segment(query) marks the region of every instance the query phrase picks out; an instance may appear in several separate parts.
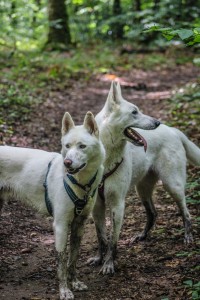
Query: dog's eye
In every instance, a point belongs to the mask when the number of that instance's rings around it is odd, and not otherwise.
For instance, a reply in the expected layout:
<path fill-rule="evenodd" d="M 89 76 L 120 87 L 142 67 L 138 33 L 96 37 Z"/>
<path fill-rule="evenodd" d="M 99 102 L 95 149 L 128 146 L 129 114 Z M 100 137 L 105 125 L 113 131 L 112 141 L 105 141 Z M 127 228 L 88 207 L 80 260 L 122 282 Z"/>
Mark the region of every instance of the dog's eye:
<path fill-rule="evenodd" d="M 133 110 L 132 113 L 134 115 L 135 115 L 139 112 L 137 110 Z"/>
<path fill-rule="evenodd" d="M 70 148 L 70 144 L 66 144 L 65 146 L 66 148 Z"/>
<path fill-rule="evenodd" d="M 82 144 L 81 144 L 78 146 L 82 149 L 86 148 L 86 145 Z"/>

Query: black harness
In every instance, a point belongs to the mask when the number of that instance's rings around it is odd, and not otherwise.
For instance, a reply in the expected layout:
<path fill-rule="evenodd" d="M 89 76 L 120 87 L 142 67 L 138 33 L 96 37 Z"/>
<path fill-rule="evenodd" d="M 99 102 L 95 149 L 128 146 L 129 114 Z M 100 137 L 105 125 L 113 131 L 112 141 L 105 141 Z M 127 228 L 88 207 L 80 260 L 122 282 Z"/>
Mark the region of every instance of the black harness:
<path fill-rule="evenodd" d="M 45 203 L 48 211 L 51 216 L 53 216 L 53 210 L 51 202 L 49 198 L 48 192 L 48 188 L 47 181 L 48 176 L 52 163 L 52 162 L 54 158 L 49 162 L 47 172 L 45 178 L 45 180 L 43 184 L 45 191 Z"/>
<path fill-rule="evenodd" d="M 63 177 L 63 181 L 65 189 L 68 195 L 74 204 L 75 206 L 75 215 L 80 215 L 82 211 L 87 203 L 91 189 L 92 185 L 96 179 L 98 171 L 97 171 L 95 175 L 92 178 L 89 183 L 83 186 L 83 185 L 76 181 L 76 179 L 72 176 L 68 174 L 67 175 L 67 176 L 72 183 L 80 187 L 85 193 L 84 197 L 81 199 L 77 197 L 73 190 L 70 186 Z M 96 188 L 90 196 L 93 197 L 96 191 Z"/>
<path fill-rule="evenodd" d="M 63 181 L 64 187 L 68 195 L 75 206 L 75 215 L 80 215 L 88 201 L 89 197 L 93 197 L 96 191 L 96 188 L 91 195 L 89 195 L 91 190 L 92 185 L 95 181 L 97 176 L 98 171 L 97 171 L 88 184 L 84 185 L 80 184 L 72 175 L 68 174 L 66 175 L 69 180 L 70 180 L 72 184 L 76 185 L 82 189 L 85 193 L 84 197 L 82 199 L 77 196 L 74 192 L 73 190 L 64 178 L 63 177 Z M 48 167 L 47 171 L 43 185 L 45 189 L 45 201 L 47 209 L 50 215 L 53 216 L 53 210 L 51 202 L 48 193 L 48 189 L 47 180 L 48 176 L 52 163 L 53 160 L 51 160 L 48 165 Z"/>

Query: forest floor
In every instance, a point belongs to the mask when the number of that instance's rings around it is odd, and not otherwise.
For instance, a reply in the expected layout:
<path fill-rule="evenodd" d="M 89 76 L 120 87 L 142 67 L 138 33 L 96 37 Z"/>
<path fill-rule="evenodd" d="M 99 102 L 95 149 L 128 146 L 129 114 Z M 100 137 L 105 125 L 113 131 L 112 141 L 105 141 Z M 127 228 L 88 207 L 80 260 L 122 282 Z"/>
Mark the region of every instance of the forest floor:
<path fill-rule="evenodd" d="M 140 300 L 177 300 L 200 299 L 194 297 L 194 292 L 198 293 L 200 288 L 193 285 L 200 280 L 200 224 L 195 220 L 199 213 L 199 205 L 188 204 L 193 220 L 194 244 L 187 246 L 183 243 L 183 228 L 182 221 L 176 206 L 159 183 L 154 194 L 155 204 L 158 214 L 156 226 L 148 239 L 142 242 L 129 245 L 127 241 L 142 231 L 146 218 L 143 207 L 136 195 L 131 193 L 127 196 L 124 222 L 118 245 L 118 251 L 116 263 L 116 273 L 112 276 L 99 274 L 100 267 L 91 267 L 86 264 L 87 259 L 95 254 L 97 250 L 97 242 L 93 221 L 89 220 L 86 226 L 77 267 L 79 278 L 88 285 L 88 292 L 75 292 L 75 299 L 83 300 L 127 300 L 131 299 Z M 197 80 L 199 69 L 191 64 L 185 64 L 146 71 L 141 69 L 123 70 L 116 70 L 112 74 L 94 75 L 86 82 L 82 73 L 78 78 L 69 79 L 64 89 L 59 89 L 53 84 L 42 93 L 46 93 L 45 100 L 39 104 L 33 106 L 29 112 L 15 122 L 12 136 L 6 136 L 4 140 L 5 144 L 38 148 L 52 151 L 60 151 L 60 134 L 61 120 L 65 111 L 69 111 L 77 123 L 82 123 L 85 113 L 89 110 L 95 114 L 104 106 L 112 78 L 120 81 L 124 98 L 138 105 L 143 112 L 168 123 L 171 117 L 168 99 L 172 96 L 173 91 Z M 56 271 L 56 262 L 51 218 L 45 218 L 31 209 L 23 206 L 13 199 L 5 205 L 1 216 L 0 233 L 0 300 L 29 300 L 58 299 L 58 283 Z M 186 130 L 192 140 L 200 143 L 200 136 L 190 123 Z M 189 169 L 191 175 L 200 170 L 193 167 Z"/>

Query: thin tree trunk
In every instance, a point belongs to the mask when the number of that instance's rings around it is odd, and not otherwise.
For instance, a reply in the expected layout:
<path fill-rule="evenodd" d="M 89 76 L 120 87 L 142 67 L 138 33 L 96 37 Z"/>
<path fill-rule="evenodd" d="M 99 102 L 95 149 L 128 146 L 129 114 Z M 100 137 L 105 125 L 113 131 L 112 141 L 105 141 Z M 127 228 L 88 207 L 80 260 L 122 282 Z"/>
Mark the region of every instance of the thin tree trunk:
<path fill-rule="evenodd" d="M 71 38 L 70 31 L 68 23 L 68 18 L 67 9 L 65 4 L 65 0 L 50 0 L 48 1 L 49 5 L 48 9 L 49 29 L 47 45 L 51 45 L 53 49 L 59 49 L 64 48 L 66 49 L 71 43 Z"/>
<path fill-rule="evenodd" d="M 183 20 L 184 18 L 188 21 L 193 21 L 195 17 L 194 17 L 192 13 L 194 11 L 192 10 L 191 9 L 191 8 L 195 9 L 193 8 L 196 7 L 196 11 L 200 5 L 200 1 L 199 0 L 195 1 L 197 0 L 186 0 L 184 4 L 184 13 Z"/>
<path fill-rule="evenodd" d="M 121 22 L 117 21 L 113 24 L 113 36 L 118 39 L 122 39 L 123 37 L 123 24 Z M 114 0 L 113 5 L 113 16 L 120 16 L 118 15 L 122 14 L 121 1 L 119 0 Z"/>
<path fill-rule="evenodd" d="M 141 11 L 141 0 L 134 0 L 134 6 L 132 7 L 134 7 L 136 11 Z"/>
<path fill-rule="evenodd" d="M 160 10 L 159 9 L 160 0 L 154 0 L 154 10 L 156 11 Z"/>
<path fill-rule="evenodd" d="M 34 11 L 32 23 L 33 27 L 35 26 L 37 19 L 36 15 L 37 11 L 37 9 L 35 10 Z M 40 9 L 41 7 L 41 0 L 35 0 L 35 2 L 38 8 Z"/>
<path fill-rule="evenodd" d="M 12 16 L 15 16 L 16 8 L 16 0 L 12 0 L 11 3 L 10 10 L 10 14 L 9 14 L 11 26 L 15 27 L 17 24 L 17 18 Z"/>

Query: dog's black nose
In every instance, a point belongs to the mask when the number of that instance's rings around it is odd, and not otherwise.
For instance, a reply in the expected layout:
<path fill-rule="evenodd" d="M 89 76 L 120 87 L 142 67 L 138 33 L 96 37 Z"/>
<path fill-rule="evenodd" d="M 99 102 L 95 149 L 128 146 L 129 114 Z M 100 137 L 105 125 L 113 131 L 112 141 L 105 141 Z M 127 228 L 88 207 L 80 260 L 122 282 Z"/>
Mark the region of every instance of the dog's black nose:
<path fill-rule="evenodd" d="M 156 120 L 155 122 L 155 126 L 157 127 L 162 123 L 160 121 Z"/>
<path fill-rule="evenodd" d="M 72 160 L 68 159 L 66 159 L 64 160 L 64 164 L 68 169 L 72 164 Z"/>

